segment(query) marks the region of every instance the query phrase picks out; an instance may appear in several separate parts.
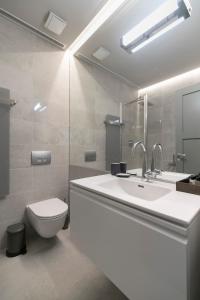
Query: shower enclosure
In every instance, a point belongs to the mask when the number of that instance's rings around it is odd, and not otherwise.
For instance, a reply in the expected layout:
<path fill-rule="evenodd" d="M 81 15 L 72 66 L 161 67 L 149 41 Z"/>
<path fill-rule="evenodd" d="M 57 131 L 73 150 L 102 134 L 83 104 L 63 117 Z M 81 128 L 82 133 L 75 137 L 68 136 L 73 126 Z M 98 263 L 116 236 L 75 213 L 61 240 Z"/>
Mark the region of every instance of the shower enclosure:
<path fill-rule="evenodd" d="M 141 167 L 142 161 L 141 153 L 136 154 L 137 157 L 133 160 L 132 153 L 132 147 L 135 142 L 142 140 L 146 146 L 147 144 L 147 111 L 148 105 L 147 94 L 143 97 L 138 97 L 138 98 L 126 103 L 120 103 L 120 116 L 115 116 L 107 115 L 105 120 L 106 130 L 106 170 L 109 171 L 110 169 L 110 164 L 113 162 L 117 162 L 122 161 L 127 162 L 128 168 L 129 169 L 137 168 Z"/>

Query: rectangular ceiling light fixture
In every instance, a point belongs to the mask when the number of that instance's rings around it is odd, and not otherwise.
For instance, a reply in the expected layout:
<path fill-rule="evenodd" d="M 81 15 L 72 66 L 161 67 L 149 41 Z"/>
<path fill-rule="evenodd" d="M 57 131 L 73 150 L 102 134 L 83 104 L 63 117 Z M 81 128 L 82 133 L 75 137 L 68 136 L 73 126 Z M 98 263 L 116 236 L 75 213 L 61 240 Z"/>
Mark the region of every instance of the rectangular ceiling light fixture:
<path fill-rule="evenodd" d="M 121 42 L 121 47 L 125 49 L 128 53 L 134 53 L 136 52 L 157 38 L 170 30 L 191 16 L 192 8 L 190 4 L 189 0 L 168 0 L 163 4 L 151 14 L 122 37 Z"/>

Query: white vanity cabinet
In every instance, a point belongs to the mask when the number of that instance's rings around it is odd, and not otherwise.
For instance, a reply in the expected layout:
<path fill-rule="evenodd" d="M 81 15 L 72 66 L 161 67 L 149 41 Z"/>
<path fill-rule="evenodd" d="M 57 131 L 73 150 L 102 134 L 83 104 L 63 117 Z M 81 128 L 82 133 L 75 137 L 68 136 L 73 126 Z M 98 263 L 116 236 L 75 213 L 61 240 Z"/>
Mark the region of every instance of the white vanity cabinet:
<path fill-rule="evenodd" d="M 199 268 L 200 249 L 198 240 L 199 238 L 199 222 L 197 217 L 188 228 L 170 222 L 120 203 L 116 201 L 72 185 L 70 196 L 71 210 L 71 237 L 73 241 L 105 274 L 130 300 L 200 300 L 200 275 Z"/>

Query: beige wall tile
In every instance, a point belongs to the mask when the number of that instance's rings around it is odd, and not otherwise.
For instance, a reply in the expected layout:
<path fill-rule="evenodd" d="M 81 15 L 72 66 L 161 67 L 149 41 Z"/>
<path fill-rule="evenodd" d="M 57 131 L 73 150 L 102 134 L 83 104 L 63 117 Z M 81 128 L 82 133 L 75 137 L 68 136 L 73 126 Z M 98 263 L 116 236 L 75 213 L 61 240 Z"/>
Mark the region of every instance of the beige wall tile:
<path fill-rule="evenodd" d="M 106 164 L 105 150 L 106 146 L 106 130 L 104 122 L 107 114 L 119 116 L 120 110 L 119 102 L 124 102 L 125 103 L 137 97 L 137 90 L 131 86 L 130 86 L 118 78 L 113 76 L 112 74 L 92 65 L 83 62 L 74 58 L 70 60 L 70 140 L 70 164 L 76 166 L 85 167 L 86 173 L 87 175 L 87 169 L 92 169 L 104 171 Z M 86 150 L 96 150 L 97 158 L 96 162 L 84 162 L 84 155 Z M 123 159 L 129 159 L 127 156 Z"/>
<path fill-rule="evenodd" d="M 66 198 L 68 185 L 69 145 L 69 85 L 68 78 L 69 70 L 68 61 L 65 52 L 57 49 L 31 33 L 0 17 L 0 86 L 10 89 L 12 99 L 17 100 L 17 105 L 11 109 L 10 134 L 10 194 L 4 199 L 0 200 L 0 240 L 4 241 L 0 247 L 5 246 L 4 234 L 6 227 L 14 222 L 21 221 L 24 214 L 25 206 L 29 203 L 54 197 Z M 46 167 L 36 166 L 31 166 L 31 150 L 48 150 L 52 151 L 52 164 Z M 34 107 L 38 102 L 47 106 L 46 110 L 40 113 L 34 111 Z"/>

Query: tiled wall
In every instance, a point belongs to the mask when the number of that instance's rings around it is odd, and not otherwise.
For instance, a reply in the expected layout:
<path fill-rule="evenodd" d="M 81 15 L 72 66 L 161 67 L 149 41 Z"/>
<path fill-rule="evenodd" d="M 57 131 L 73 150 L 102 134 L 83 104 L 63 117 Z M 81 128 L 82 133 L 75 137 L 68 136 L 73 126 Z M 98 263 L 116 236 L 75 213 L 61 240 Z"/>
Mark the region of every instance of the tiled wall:
<path fill-rule="evenodd" d="M 68 81 L 68 67 L 65 53 L 52 46 L 29 32 L 0 17 L 0 86 L 10 89 L 12 99 L 17 100 L 17 105 L 11 109 L 10 127 L 10 195 L 5 198 L 0 200 L 0 247 L 4 247 L 4 234 L 5 230 L 8 225 L 23 219 L 26 204 L 53 197 L 65 198 L 67 194 L 69 134 Z M 48 166 L 31 166 L 30 159 L 32 150 L 52 150 L 52 163 Z M 33 111 L 34 106 L 39 102 L 48 107 L 42 113 Z"/>
<path fill-rule="evenodd" d="M 104 122 L 107 114 L 119 116 L 120 108 L 119 103 L 122 102 L 126 103 L 137 97 L 137 89 L 102 69 L 74 58 L 70 60 L 70 164 L 77 167 L 77 166 L 85 168 L 85 177 L 87 174 L 87 169 L 93 169 L 103 171 L 105 170 L 105 159 L 106 131 Z M 97 156 L 97 162 L 84 162 L 84 153 L 88 150 L 96 150 Z"/>
<path fill-rule="evenodd" d="M 173 163 L 173 157 L 176 153 L 176 114 L 175 107 L 176 95 L 176 91 L 170 91 L 172 92 L 171 96 L 169 90 L 166 90 L 162 95 L 162 91 L 158 91 L 156 95 L 150 95 L 149 98 L 150 105 L 148 108 L 148 146 L 149 162 L 151 161 L 151 157 L 152 147 L 155 143 L 160 143 L 163 147 L 163 169 L 170 171 L 175 171 L 176 167 Z"/>
<path fill-rule="evenodd" d="M 191 72 L 186 76 L 182 76 L 168 82 L 155 88 L 149 89 L 147 91 L 150 104 L 148 108 L 148 148 L 149 158 L 151 158 L 151 151 L 153 144 L 157 143 L 161 143 L 163 145 L 164 159 L 164 170 L 176 171 L 176 167 L 173 163 L 173 155 L 176 154 L 176 106 L 177 92 L 182 89 L 198 84 L 199 84 L 200 80 L 199 76 L 200 72 Z"/>

